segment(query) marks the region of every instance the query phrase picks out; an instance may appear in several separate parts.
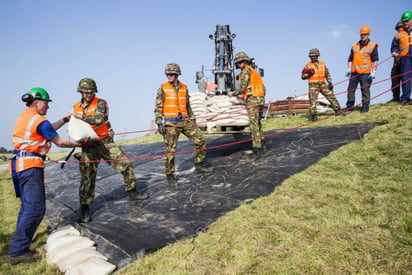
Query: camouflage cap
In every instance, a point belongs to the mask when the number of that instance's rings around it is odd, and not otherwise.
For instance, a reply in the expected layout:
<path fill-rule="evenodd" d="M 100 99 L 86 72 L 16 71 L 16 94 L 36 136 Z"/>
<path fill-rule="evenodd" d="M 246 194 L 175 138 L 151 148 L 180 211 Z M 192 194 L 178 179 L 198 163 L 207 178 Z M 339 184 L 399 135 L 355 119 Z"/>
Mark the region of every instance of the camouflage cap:
<path fill-rule="evenodd" d="M 312 56 L 320 56 L 320 51 L 316 48 L 314 48 L 310 50 L 309 53 L 309 57 Z"/>
<path fill-rule="evenodd" d="M 249 62 L 250 60 L 249 56 L 244 52 L 240 52 L 236 54 L 234 58 L 234 62 L 235 64 L 242 61 L 246 61 Z"/>
<path fill-rule="evenodd" d="M 78 92 L 91 93 L 97 93 L 97 88 L 96 84 L 94 80 L 90 78 L 84 78 L 79 81 L 79 82 L 77 90 Z"/>
<path fill-rule="evenodd" d="M 167 63 L 165 70 L 165 74 L 174 74 L 181 75 L 181 70 L 179 65 L 175 63 L 169 63 L 168 65 Z"/>

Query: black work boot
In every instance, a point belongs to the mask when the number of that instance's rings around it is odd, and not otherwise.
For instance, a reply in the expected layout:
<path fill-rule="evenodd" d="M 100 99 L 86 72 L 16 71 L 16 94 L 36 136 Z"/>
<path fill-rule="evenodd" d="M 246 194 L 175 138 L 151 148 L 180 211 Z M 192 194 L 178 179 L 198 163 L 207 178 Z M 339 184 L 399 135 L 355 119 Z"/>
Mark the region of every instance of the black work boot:
<path fill-rule="evenodd" d="M 82 223 L 87 223 L 91 221 L 90 211 L 89 206 L 88 204 L 85 204 L 81 205 L 81 217 L 79 221 Z"/>
<path fill-rule="evenodd" d="M 15 255 L 9 255 L 7 261 L 8 263 L 12 265 L 16 265 L 20 263 L 32 263 L 37 261 L 41 258 L 40 257 L 37 253 L 30 251 L 28 251 L 23 254 Z"/>
<path fill-rule="evenodd" d="M 166 175 L 167 179 L 167 183 L 169 187 L 176 187 L 177 185 L 177 180 L 174 175 L 175 174 L 170 174 Z"/>
<path fill-rule="evenodd" d="M 264 153 L 264 148 L 253 148 L 253 154 L 258 156 L 262 156 Z"/>
<path fill-rule="evenodd" d="M 138 191 L 137 189 L 133 189 L 133 190 L 127 192 L 128 196 L 129 196 L 130 200 L 145 200 L 149 198 L 149 195 L 146 194 Z"/>
<path fill-rule="evenodd" d="M 338 116 L 346 116 L 346 111 L 341 109 L 337 109 L 336 111 L 335 109 L 335 115 Z"/>
<path fill-rule="evenodd" d="M 202 162 L 200 163 L 195 163 L 195 172 L 197 173 L 204 174 L 208 174 L 213 172 L 213 169 L 209 167 L 205 166 L 206 165 Z"/>
<path fill-rule="evenodd" d="M 311 121 L 317 121 L 318 119 L 317 115 L 316 114 L 312 114 L 311 117 Z"/>

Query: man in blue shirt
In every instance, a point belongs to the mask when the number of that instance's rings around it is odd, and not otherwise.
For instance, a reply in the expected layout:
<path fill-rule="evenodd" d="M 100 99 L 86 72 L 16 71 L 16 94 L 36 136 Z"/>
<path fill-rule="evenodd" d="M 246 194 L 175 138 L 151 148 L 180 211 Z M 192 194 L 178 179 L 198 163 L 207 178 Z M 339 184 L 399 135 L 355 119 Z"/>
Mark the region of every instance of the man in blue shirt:
<path fill-rule="evenodd" d="M 75 142 L 62 139 L 56 131 L 68 121 L 68 117 L 65 117 L 51 124 L 45 117 L 51 100 L 47 92 L 43 88 L 35 87 L 21 97 L 26 104 L 27 108 L 22 112 L 17 120 L 13 133 L 13 141 L 14 150 L 10 168 L 16 193 L 16 197 L 20 197 L 21 205 L 17 220 L 15 234 L 14 232 L 8 254 L 8 263 L 14 265 L 20 263 L 29 263 L 38 260 L 39 256 L 29 249 L 32 242 L 32 238 L 44 216 L 45 210 L 44 165 L 44 160 L 51 147 L 51 142 L 60 147 L 71 147 L 82 146 L 82 144 Z"/>

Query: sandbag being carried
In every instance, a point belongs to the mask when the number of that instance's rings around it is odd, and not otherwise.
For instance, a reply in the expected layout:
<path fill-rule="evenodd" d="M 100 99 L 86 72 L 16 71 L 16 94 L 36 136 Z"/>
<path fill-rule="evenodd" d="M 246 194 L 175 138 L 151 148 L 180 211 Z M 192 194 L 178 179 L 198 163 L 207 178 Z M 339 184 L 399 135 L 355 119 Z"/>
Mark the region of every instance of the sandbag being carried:
<path fill-rule="evenodd" d="M 98 140 L 98 137 L 96 133 L 92 128 L 91 125 L 73 116 L 71 116 L 71 117 L 68 124 L 68 134 L 71 139 L 77 142 L 81 143 L 85 141 L 86 139 L 90 137 L 90 141 L 94 140 Z"/>

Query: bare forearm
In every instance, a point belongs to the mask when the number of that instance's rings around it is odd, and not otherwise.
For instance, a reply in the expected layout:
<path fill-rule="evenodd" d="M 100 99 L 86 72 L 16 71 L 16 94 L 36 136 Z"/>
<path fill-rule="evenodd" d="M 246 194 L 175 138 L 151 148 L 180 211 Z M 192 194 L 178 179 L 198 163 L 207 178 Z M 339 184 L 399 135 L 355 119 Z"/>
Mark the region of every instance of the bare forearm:
<path fill-rule="evenodd" d="M 66 140 L 62 139 L 58 134 L 52 141 L 56 146 L 64 148 L 79 147 L 81 146 L 81 144 L 77 142 Z"/>

